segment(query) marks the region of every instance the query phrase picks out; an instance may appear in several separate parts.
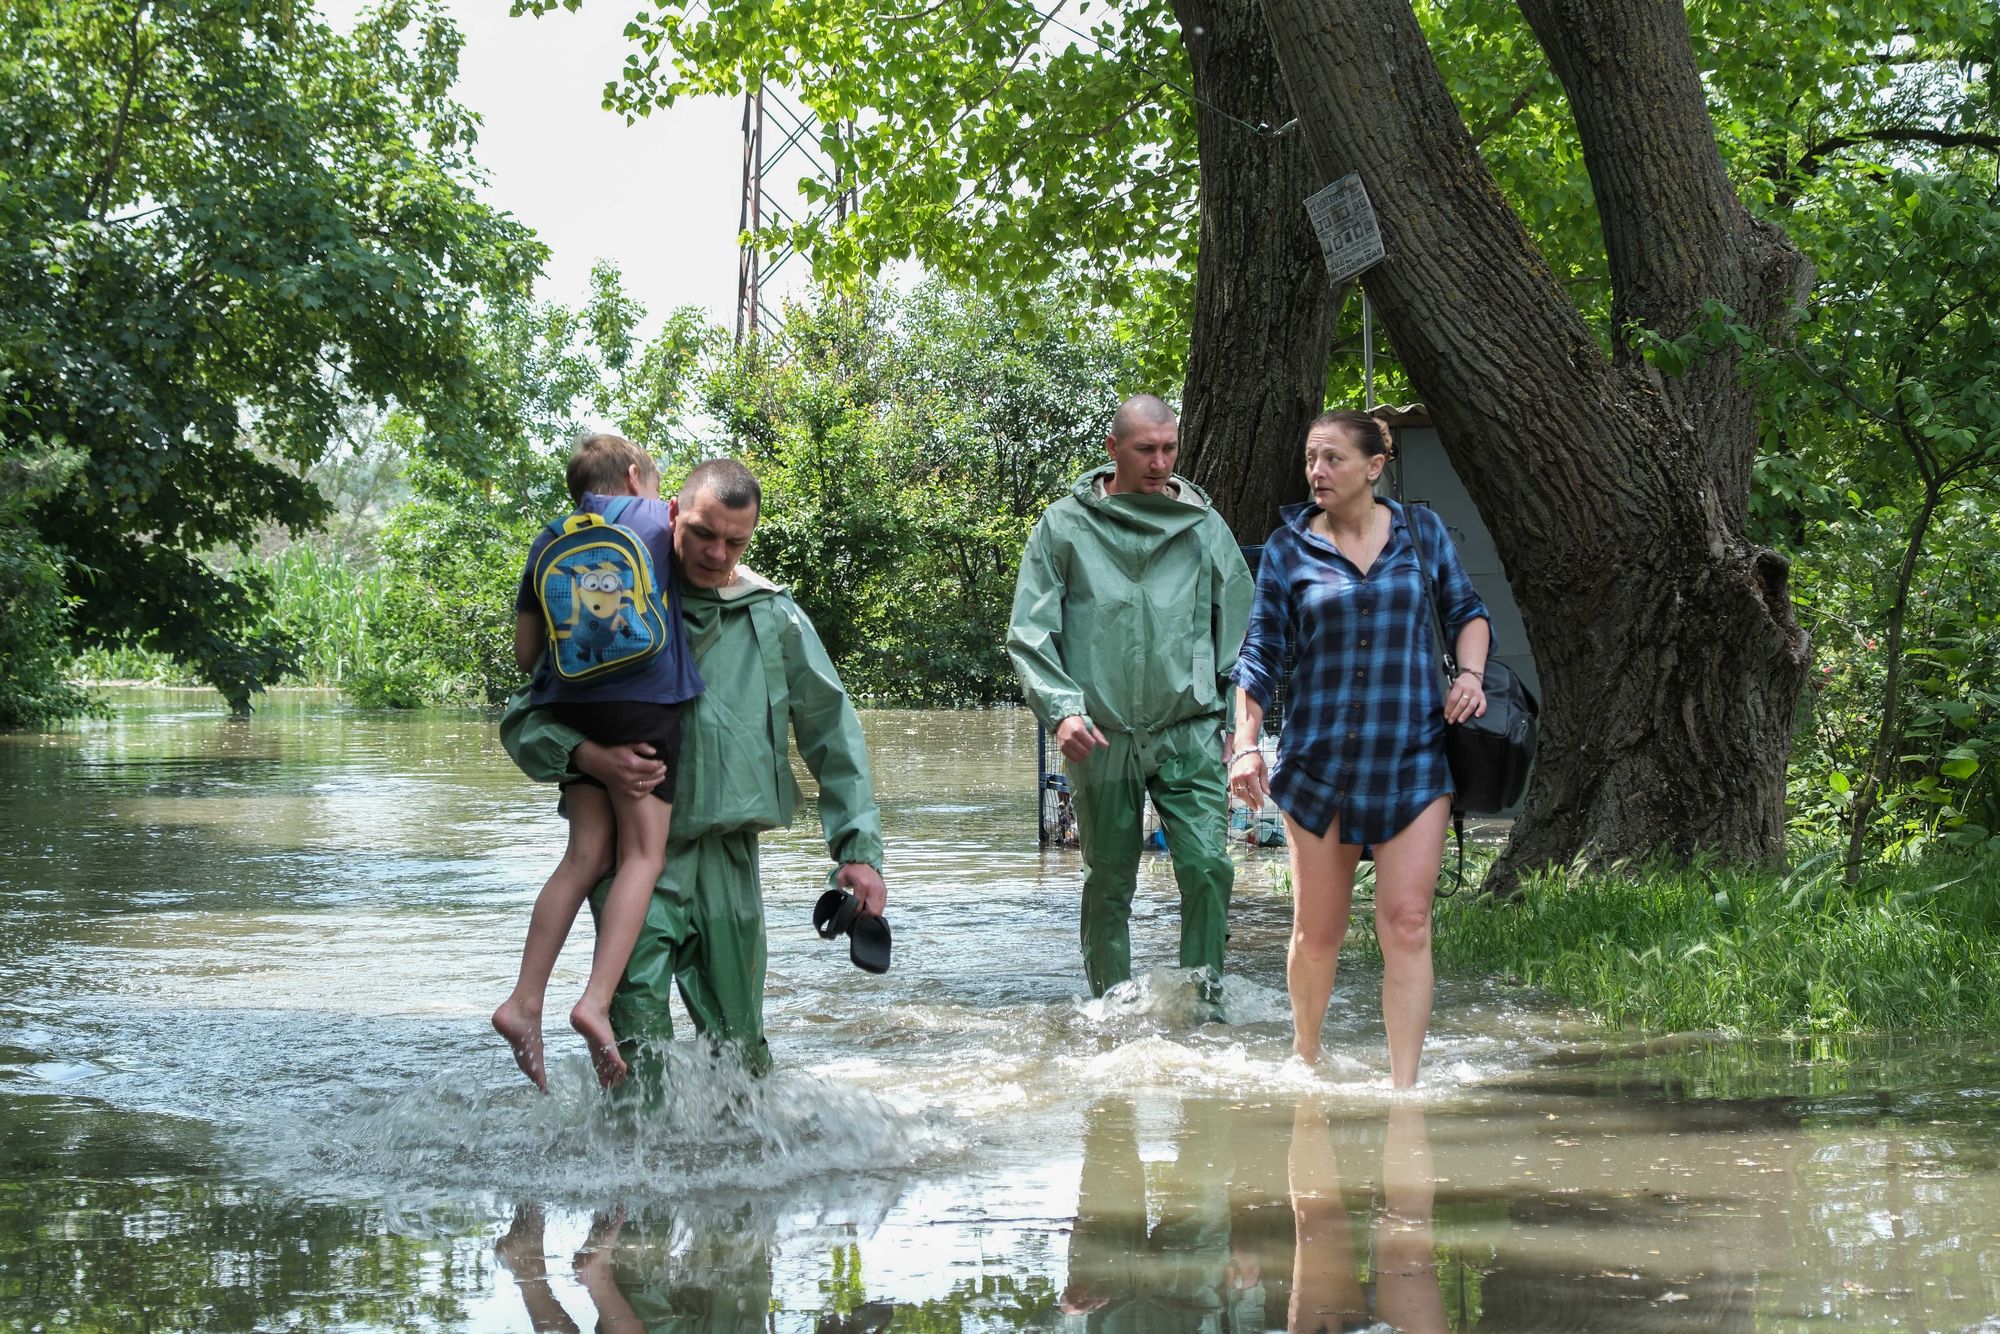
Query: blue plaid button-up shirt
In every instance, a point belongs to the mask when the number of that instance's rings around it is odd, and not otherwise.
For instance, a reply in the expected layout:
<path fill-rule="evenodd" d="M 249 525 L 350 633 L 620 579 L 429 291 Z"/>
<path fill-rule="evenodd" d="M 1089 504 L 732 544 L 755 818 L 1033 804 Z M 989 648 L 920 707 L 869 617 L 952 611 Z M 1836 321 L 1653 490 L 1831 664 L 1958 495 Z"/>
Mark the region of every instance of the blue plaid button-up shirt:
<path fill-rule="evenodd" d="M 1297 648 L 1271 790 L 1279 806 L 1302 826 L 1320 836 L 1338 819 L 1340 840 L 1350 844 L 1380 844 L 1404 828 L 1436 797 L 1454 790 L 1445 755 L 1441 671 L 1404 508 L 1384 499 L 1392 517 L 1389 541 L 1365 575 L 1308 525 L 1320 510 L 1310 503 L 1285 507 L 1280 527 L 1264 545 L 1247 636 L 1234 675 L 1238 685 L 1269 710 L 1289 639 Z M 1433 589 L 1450 644 L 1470 620 L 1491 617 L 1460 562 L 1442 520 L 1426 506 L 1418 508 L 1426 555 L 1437 576 Z"/>

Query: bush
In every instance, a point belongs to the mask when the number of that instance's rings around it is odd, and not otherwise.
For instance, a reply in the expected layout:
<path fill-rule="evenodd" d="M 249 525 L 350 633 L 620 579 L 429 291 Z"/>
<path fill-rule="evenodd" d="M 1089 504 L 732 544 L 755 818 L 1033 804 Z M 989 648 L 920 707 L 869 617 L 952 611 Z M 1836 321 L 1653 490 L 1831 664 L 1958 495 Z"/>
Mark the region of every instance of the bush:
<path fill-rule="evenodd" d="M 381 581 L 379 608 L 359 663 L 341 679 L 350 699 L 366 707 L 476 706 L 503 701 L 522 679 L 513 657 L 513 603 L 523 559 L 541 521 L 479 506 L 423 497 L 397 508 L 385 530 L 381 549 L 388 565 Z"/>
<path fill-rule="evenodd" d="M 0 727 L 37 727 L 100 711 L 102 706 L 67 679 L 69 633 L 76 600 L 66 587 L 73 565 L 67 553 L 43 541 L 26 522 L 32 505 L 70 485 L 83 464 L 83 454 L 32 435 L 0 444 L 0 569 L 8 572 L 0 584 Z M 17 415 L 5 400 L 0 400 L 0 423 Z M 8 377 L 0 371 L 0 391 L 9 387 Z"/>
<path fill-rule="evenodd" d="M 0 568 L 10 572 L 0 591 L 0 727 L 41 727 L 102 710 L 89 694 L 66 679 L 69 662 L 67 638 L 74 600 L 65 590 L 66 556 L 21 528 L 0 525 Z"/>

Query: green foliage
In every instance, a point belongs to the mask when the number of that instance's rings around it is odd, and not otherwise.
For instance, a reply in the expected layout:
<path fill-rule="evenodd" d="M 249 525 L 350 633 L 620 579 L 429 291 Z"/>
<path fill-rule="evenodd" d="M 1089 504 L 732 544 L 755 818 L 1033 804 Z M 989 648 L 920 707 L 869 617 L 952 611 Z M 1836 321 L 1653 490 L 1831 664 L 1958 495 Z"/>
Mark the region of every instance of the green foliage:
<path fill-rule="evenodd" d="M 1776 1034 L 1856 1033 L 1901 1030 L 1985 1032 L 2000 1022 L 2000 864 L 1938 855 L 1920 863 L 1871 874 L 1853 888 L 1842 883 L 1839 853 L 1829 850 L 1788 876 L 1696 866 L 1631 868 L 1604 874 L 1562 868 L 1530 878 L 1518 904 L 1459 898 L 1438 904 L 1434 948 L 1439 968 L 1500 972 L 1589 1011 L 1609 1024 L 1659 1031 L 1729 1030 Z"/>
<path fill-rule="evenodd" d="M 83 642 L 144 644 L 189 664 L 237 708 L 294 667 L 294 647 L 265 614 L 268 589 L 247 565 L 226 574 L 209 553 L 250 546 L 269 525 L 298 534 L 324 519 L 328 504 L 301 472 L 326 454 L 344 407 L 395 399 L 423 416 L 435 448 L 476 471 L 500 403 L 498 388 L 471 358 L 476 299 L 523 288 L 545 254 L 522 227 L 476 200 L 472 118 L 448 99 L 460 38 L 436 4 L 402 2 L 364 16 L 350 36 L 337 33 L 296 0 L 164 8 L 129 0 L 16 0 L 0 33 L 0 352 L 8 448 L 32 437 L 68 440 L 87 460 L 70 485 L 37 501 L 29 517 L 44 544 L 70 553 L 62 572 Z"/>
<path fill-rule="evenodd" d="M 890 259 L 917 258 L 933 274 L 1005 299 L 1068 273 L 1095 305 L 1116 313 L 1120 335 L 1139 339 L 1156 383 L 1175 378 L 1185 359 L 1179 336 L 1192 293 L 1197 168 L 1187 60 L 1166 0 L 1067 10 L 1029 0 L 953 0 L 944 4 L 827 6 L 808 0 L 722 0 L 643 8 L 626 28 L 635 48 L 605 91 L 606 105 L 634 119 L 686 96 L 741 91 L 782 82 L 824 127 L 807 145 L 818 168 L 799 183 L 809 205 L 827 204 L 842 189 L 858 190 L 860 206 L 844 225 L 811 216 L 774 223 L 772 243 L 789 243 L 812 260 L 817 279 L 852 287 Z M 581 0 L 515 0 L 515 13 L 577 8 Z"/>
<path fill-rule="evenodd" d="M 282 684 L 321 687 L 341 687 L 362 663 L 380 634 L 386 584 L 380 569 L 359 569 L 348 557 L 325 542 L 300 542 L 245 561 L 269 590 L 265 614 L 270 627 L 297 645 L 296 667 Z M 193 686 L 201 684 L 188 667 L 163 654 L 127 643 L 86 649 L 77 656 L 73 669 L 87 681 L 138 681 L 156 685 Z"/>
<path fill-rule="evenodd" d="M 264 573 L 271 585 L 271 616 L 278 629 L 299 645 L 299 666 L 295 678 L 302 684 L 335 687 L 342 685 L 365 659 L 385 612 L 386 578 L 381 570 L 357 571 L 346 559 L 321 544 L 297 543 L 263 560 Z"/>
<path fill-rule="evenodd" d="M 1099 461 L 1123 361 L 1113 338 L 1070 333 L 1057 318 L 1019 328 L 998 302 L 932 282 L 905 300 L 881 293 L 790 310 L 779 342 L 791 352 L 781 363 L 752 349 L 725 360 L 712 382 L 711 405 L 766 486 L 765 512 L 748 558 L 755 568 L 787 585 L 815 623 L 851 690 L 869 697 L 915 703 L 987 703 L 1016 696 L 1003 644 L 1020 552 L 1036 518 L 1082 471 Z"/>
<path fill-rule="evenodd" d="M 1910 594 L 1896 724 L 1899 740 L 1868 820 L 1868 835 L 1879 856 L 1892 860 L 1921 856 L 1933 845 L 1994 847 L 2000 823 L 2000 699 L 1989 666 L 2000 657 L 2000 524 L 1985 497 L 1961 496 L 1940 508 Z M 1888 653 L 1883 621 L 1883 600 L 1893 594 L 1908 532 L 1901 511 L 1886 507 L 1873 513 L 1851 507 L 1813 527 L 1815 546 L 1838 559 L 1804 559 L 1795 569 L 1795 592 L 1815 639 L 1815 665 L 1810 681 L 1809 718 L 1796 739 L 1789 792 L 1795 833 L 1804 841 L 1822 843 L 1851 825 L 1858 788 L 1871 762 L 1880 729 Z"/>
<path fill-rule="evenodd" d="M 527 546 L 545 519 L 520 514 L 518 505 L 499 504 L 474 490 L 453 489 L 436 478 L 417 483 L 424 494 L 395 511 L 382 542 L 385 567 L 377 633 L 367 642 L 365 658 L 343 682 L 355 702 L 372 707 L 484 704 L 504 700 L 521 680 L 513 655 L 513 600 Z M 548 469 L 557 488 L 561 483 L 560 468 L 551 462 Z"/>
<path fill-rule="evenodd" d="M 35 438 L 17 440 L 10 435 L 0 446 L 0 567 L 7 575 L 0 583 L 0 728 L 41 726 L 94 711 L 91 697 L 65 680 L 66 644 L 75 601 L 65 585 L 70 563 L 67 553 L 42 541 L 26 522 L 30 507 L 72 485 L 84 462 L 81 452 Z M 0 414 L 9 410 L 0 379 Z"/>

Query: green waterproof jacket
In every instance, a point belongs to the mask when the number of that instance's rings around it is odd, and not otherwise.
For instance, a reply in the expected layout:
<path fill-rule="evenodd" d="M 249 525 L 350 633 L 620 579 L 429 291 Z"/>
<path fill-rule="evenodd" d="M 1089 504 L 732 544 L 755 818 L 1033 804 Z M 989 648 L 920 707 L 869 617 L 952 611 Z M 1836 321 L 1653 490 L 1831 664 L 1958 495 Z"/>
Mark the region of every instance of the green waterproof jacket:
<path fill-rule="evenodd" d="M 811 623 L 786 592 L 748 569 L 739 568 L 736 582 L 722 591 L 683 587 L 683 614 L 691 648 L 706 687 L 683 716 L 683 747 L 672 822 L 672 843 L 690 842 L 710 835 L 762 831 L 788 825 L 801 799 L 786 745 L 787 729 L 820 788 L 818 806 L 829 852 L 836 863 L 882 864 L 881 826 L 862 729 L 852 704 Z M 584 736 L 527 707 L 525 689 L 511 699 L 501 725 L 501 740 L 520 768 L 537 781 L 557 781 L 569 773 L 569 756 Z"/>
<path fill-rule="evenodd" d="M 1168 494 L 1104 494 L 1102 487 L 1114 471 L 1108 464 L 1078 479 L 1070 494 L 1051 505 L 1033 531 L 1021 560 L 1008 637 L 1009 653 L 1030 707 L 1051 730 L 1065 718 L 1082 713 L 1103 729 L 1154 734 L 1177 723 L 1226 714 L 1231 700 L 1230 676 L 1247 627 L 1254 585 L 1234 536 L 1199 488 L 1176 476 Z"/>

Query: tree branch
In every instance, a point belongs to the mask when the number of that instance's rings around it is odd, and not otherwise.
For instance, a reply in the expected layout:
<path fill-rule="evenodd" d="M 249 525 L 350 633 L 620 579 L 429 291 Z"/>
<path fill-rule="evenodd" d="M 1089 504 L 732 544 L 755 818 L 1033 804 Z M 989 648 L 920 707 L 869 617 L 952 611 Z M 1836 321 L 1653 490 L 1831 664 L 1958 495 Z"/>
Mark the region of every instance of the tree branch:
<path fill-rule="evenodd" d="M 1816 173 L 1822 159 L 1835 152 L 1865 143 L 1906 144 L 1926 144 L 1937 147 L 1968 147 L 1990 152 L 2000 152 L 2000 134 L 1969 131 L 1945 131 L 1922 127 L 1888 127 L 1880 129 L 1859 131 L 1830 137 L 1811 146 L 1802 154 L 1795 170 L 1802 175 L 1810 177 Z"/>
<path fill-rule="evenodd" d="M 1532 100 L 1536 85 L 1531 83 L 1522 88 L 1506 107 L 1489 120 L 1482 128 L 1473 135 L 1474 148 L 1481 147 L 1490 138 L 1508 126 L 1511 122 Z"/>
<path fill-rule="evenodd" d="M 128 27 L 131 56 L 110 146 L 105 162 L 86 193 L 85 211 L 102 221 L 104 211 L 108 209 L 108 193 L 122 154 L 133 101 L 146 63 L 153 49 L 144 45 L 141 26 L 148 4 L 140 3 L 134 7 Z"/>
<path fill-rule="evenodd" d="M 1521 0 L 1519 5 L 1567 92 L 1598 206 L 1613 285 L 1612 321 L 1621 361 L 1635 361 L 1640 352 L 1626 331 L 1635 325 L 1675 337 L 1686 330 L 1708 298 L 1719 298 L 1744 311 L 1745 285 L 1734 271 L 1736 242 L 1750 222 L 1733 191 L 1708 118 L 1706 98 L 1680 3 L 1636 3 L 1630 0 Z M 1761 323 L 1763 302 L 1753 302 L 1749 323 Z"/>

